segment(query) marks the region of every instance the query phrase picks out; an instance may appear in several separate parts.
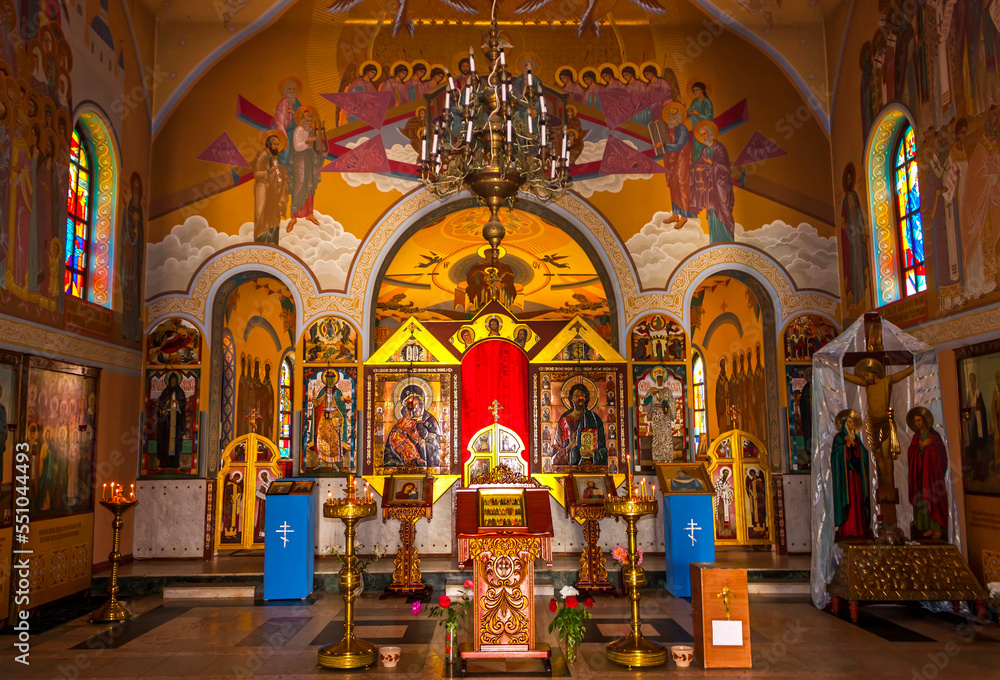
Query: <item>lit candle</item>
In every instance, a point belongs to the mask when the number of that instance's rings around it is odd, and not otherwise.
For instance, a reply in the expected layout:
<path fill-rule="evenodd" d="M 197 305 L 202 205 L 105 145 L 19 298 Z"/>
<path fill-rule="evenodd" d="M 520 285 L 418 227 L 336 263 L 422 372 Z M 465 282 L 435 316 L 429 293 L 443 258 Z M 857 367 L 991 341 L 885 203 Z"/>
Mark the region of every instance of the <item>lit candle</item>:
<path fill-rule="evenodd" d="M 470 47 L 469 56 L 469 62 L 470 72 L 475 74 L 476 68 L 474 54 L 472 49 Z"/>
<path fill-rule="evenodd" d="M 641 489 L 642 497 L 645 498 L 646 496 L 646 480 L 644 477 L 641 481 Z"/>
<path fill-rule="evenodd" d="M 135 486 L 133 482 L 131 485 L 131 488 L 130 495 L 133 500 L 135 498 L 134 487 Z"/>
<path fill-rule="evenodd" d="M 328 491 L 328 495 L 327 500 L 328 503 L 332 501 L 332 491 Z"/>
<path fill-rule="evenodd" d="M 105 500 L 107 497 L 107 483 L 103 483 L 102 494 L 102 500 Z"/>
<path fill-rule="evenodd" d="M 651 489 L 651 497 L 655 498 L 655 485 L 653 485 Z"/>
<path fill-rule="evenodd" d="M 369 486 L 367 482 L 365 483 L 364 492 L 364 496 L 365 500 L 368 500 L 369 496 Z"/>

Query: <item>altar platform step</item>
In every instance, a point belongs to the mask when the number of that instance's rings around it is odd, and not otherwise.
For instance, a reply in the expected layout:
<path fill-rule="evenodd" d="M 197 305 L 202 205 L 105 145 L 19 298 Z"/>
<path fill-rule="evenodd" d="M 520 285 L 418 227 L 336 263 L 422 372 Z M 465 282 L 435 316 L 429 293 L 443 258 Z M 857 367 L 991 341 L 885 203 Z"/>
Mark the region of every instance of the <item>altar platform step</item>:
<path fill-rule="evenodd" d="M 178 600 L 230 600 L 241 599 L 252 600 L 257 599 L 261 594 L 263 586 L 259 583 L 216 583 L 209 582 L 203 583 L 178 584 L 165 586 L 162 593 L 163 599 Z"/>
<path fill-rule="evenodd" d="M 220 555 L 210 560 L 171 560 L 165 559 L 137 560 L 121 565 L 119 573 L 120 597 L 164 593 L 166 589 L 208 585 L 248 587 L 263 585 L 263 551 L 245 551 L 238 555 Z M 800 594 L 809 581 L 809 555 L 779 556 L 767 552 L 719 550 L 716 561 L 747 568 L 751 594 L 759 584 L 761 595 Z M 472 577 L 472 568 L 461 570 L 453 557 L 421 557 L 421 565 L 424 581 L 440 595 L 451 584 L 459 585 Z M 540 563 L 536 567 L 536 583 L 552 589 L 544 593 L 558 592 L 563 586 L 575 584 L 579 567 L 579 556 L 557 554 L 550 569 Z M 317 557 L 315 564 L 314 591 L 338 592 L 341 561 L 328 557 Z M 390 584 L 394 567 L 393 554 L 370 565 L 365 576 L 365 591 L 380 591 Z M 665 556 L 646 553 L 643 565 L 648 589 L 663 589 L 665 584 Z M 94 574 L 90 591 L 95 595 L 106 595 L 111 570 L 104 570 Z M 618 564 L 608 557 L 609 582 L 620 586 Z"/>

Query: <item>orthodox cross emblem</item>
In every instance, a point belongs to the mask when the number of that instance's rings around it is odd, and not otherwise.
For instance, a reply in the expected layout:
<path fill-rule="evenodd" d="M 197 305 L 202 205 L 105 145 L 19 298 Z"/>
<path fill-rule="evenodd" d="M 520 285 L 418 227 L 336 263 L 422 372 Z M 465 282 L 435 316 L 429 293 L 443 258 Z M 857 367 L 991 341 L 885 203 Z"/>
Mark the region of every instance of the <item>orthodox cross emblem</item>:
<path fill-rule="evenodd" d="M 288 533 L 294 533 L 294 531 L 288 524 L 287 519 L 277 530 L 276 528 L 276 533 L 281 534 L 281 538 L 283 542 L 283 548 L 287 546 L 288 541 L 291 540 L 287 536 Z"/>
<path fill-rule="evenodd" d="M 692 518 L 689 523 L 685 528 L 688 532 L 688 535 L 691 541 L 693 547 L 697 541 L 695 536 L 695 532 L 701 530 L 701 528 Z"/>
<path fill-rule="evenodd" d="M 498 424 L 499 420 L 499 411 L 504 409 L 504 407 L 500 406 L 500 402 L 496 399 L 493 399 L 492 406 L 487 409 L 493 413 L 494 420 L 494 424 Z"/>

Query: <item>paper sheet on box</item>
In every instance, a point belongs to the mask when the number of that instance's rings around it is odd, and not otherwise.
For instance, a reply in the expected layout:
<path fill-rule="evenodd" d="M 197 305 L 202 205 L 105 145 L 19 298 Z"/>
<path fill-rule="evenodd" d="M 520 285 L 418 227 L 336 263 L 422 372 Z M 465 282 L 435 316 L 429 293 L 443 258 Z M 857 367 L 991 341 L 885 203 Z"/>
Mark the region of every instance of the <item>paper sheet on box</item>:
<path fill-rule="evenodd" d="M 743 637 L 742 622 L 738 621 L 720 620 L 714 620 L 712 623 L 712 646 L 743 646 Z"/>

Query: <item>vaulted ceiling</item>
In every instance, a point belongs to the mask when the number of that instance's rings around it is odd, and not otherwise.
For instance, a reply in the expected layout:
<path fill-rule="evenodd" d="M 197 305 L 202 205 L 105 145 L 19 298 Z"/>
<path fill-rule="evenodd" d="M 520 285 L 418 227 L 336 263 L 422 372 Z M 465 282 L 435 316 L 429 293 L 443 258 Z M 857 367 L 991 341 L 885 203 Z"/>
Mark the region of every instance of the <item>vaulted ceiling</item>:
<path fill-rule="evenodd" d="M 680 47 L 694 51 L 711 44 L 710 34 L 721 24 L 756 45 L 782 67 L 804 96 L 812 99 L 816 115 L 827 129 L 831 103 L 828 96 L 835 82 L 843 33 L 855 0 L 597 0 L 592 13 L 601 18 L 602 26 L 648 23 L 652 29 L 677 20 L 676 4 L 690 1 L 704 12 L 704 21 L 690 25 L 690 44 Z M 187 90 L 213 63 L 239 44 L 273 22 L 297 2 L 329 3 L 333 0 L 138 0 L 155 24 L 155 80 L 151 94 L 155 131 Z M 578 24 L 590 4 L 585 0 L 535 0 L 536 10 L 528 13 L 515 13 L 527 0 L 499 0 L 497 16 L 504 21 L 532 23 Z M 488 0 L 466 0 L 470 6 L 482 8 L 478 15 L 465 14 L 443 0 L 406 0 L 406 13 L 419 32 L 421 25 L 430 22 L 481 22 L 489 20 Z M 346 22 L 391 24 L 398 13 L 400 0 L 361 0 L 338 19 Z M 665 11 L 661 14 L 649 14 L 640 4 L 658 3 Z"/>

